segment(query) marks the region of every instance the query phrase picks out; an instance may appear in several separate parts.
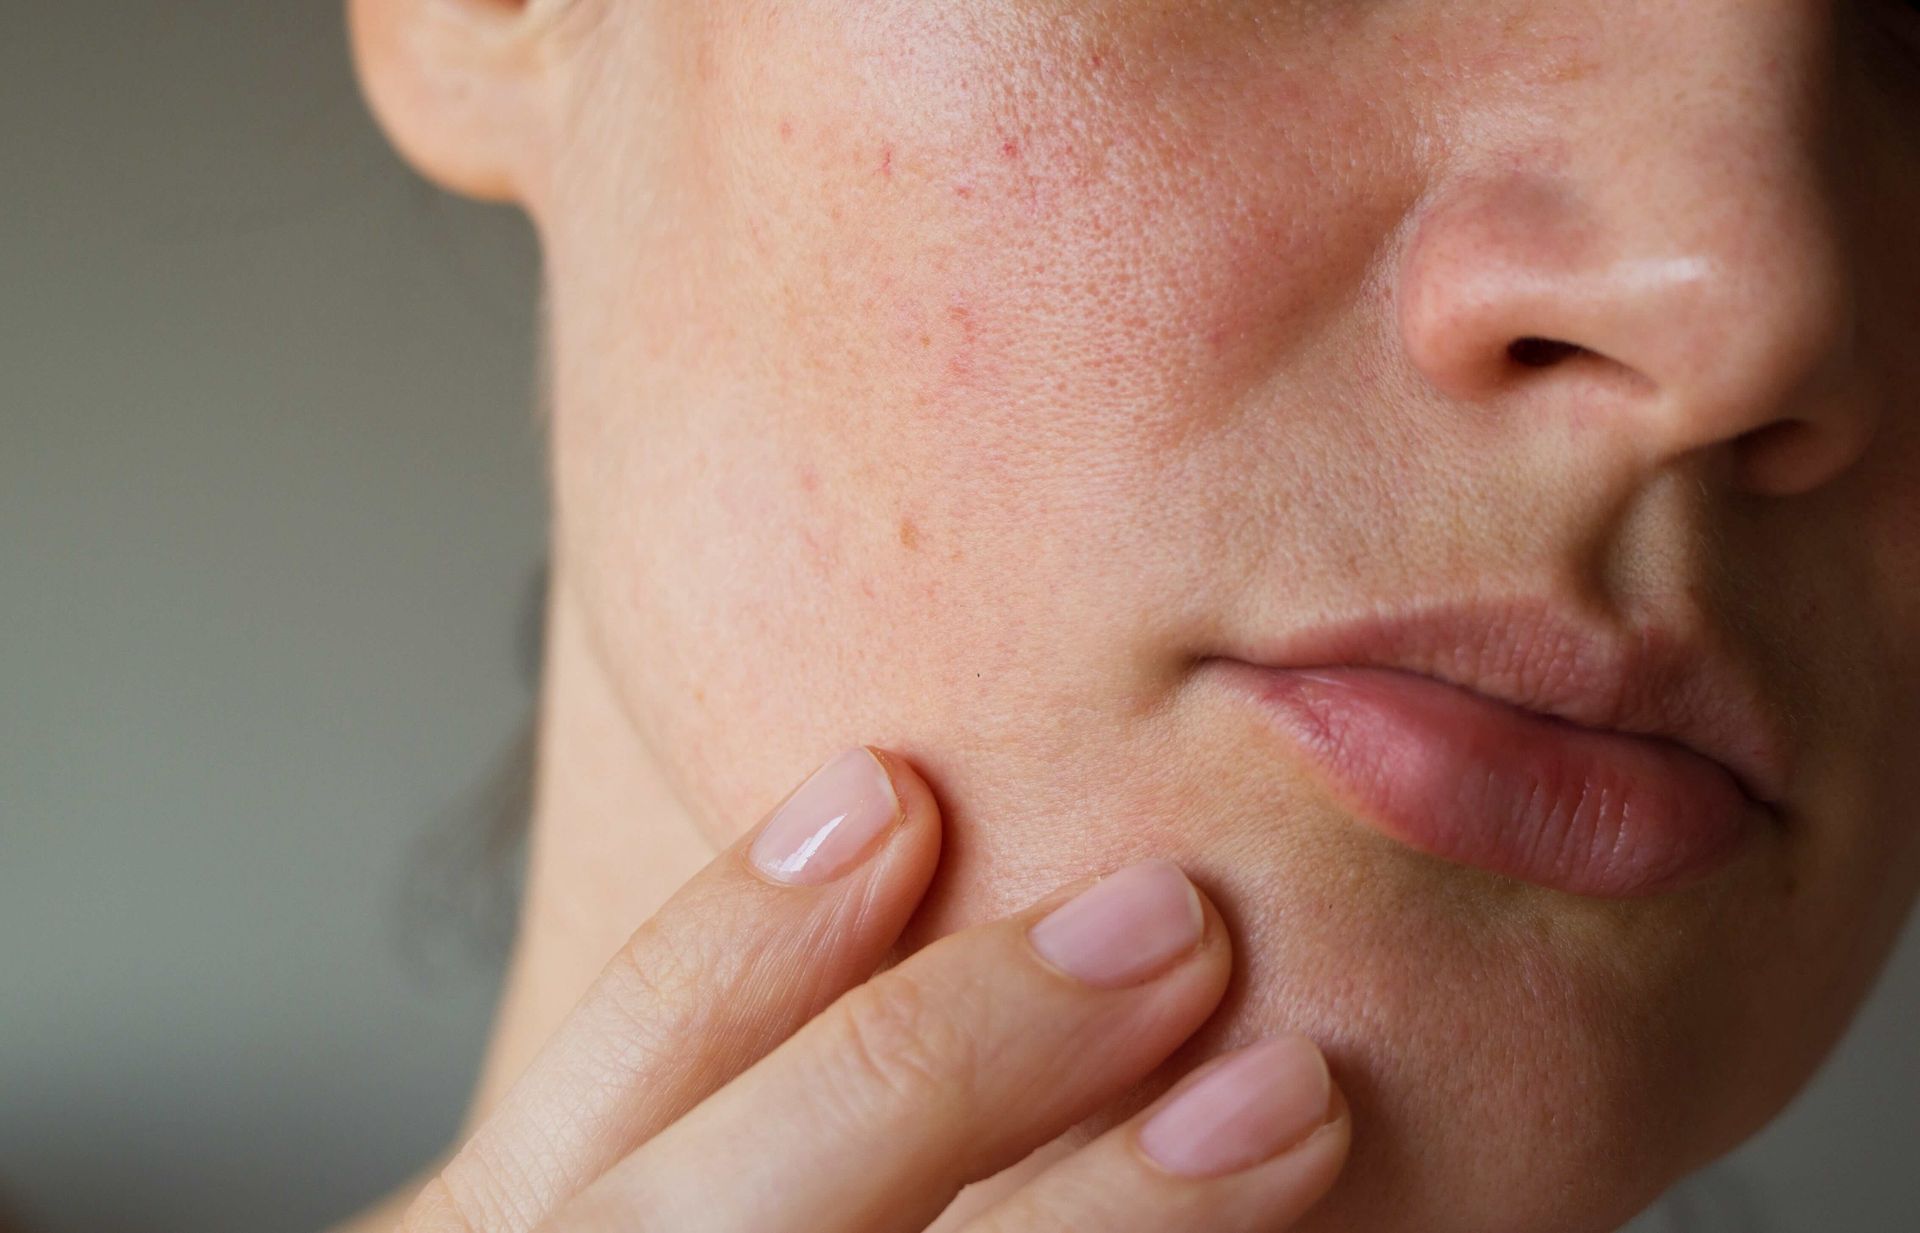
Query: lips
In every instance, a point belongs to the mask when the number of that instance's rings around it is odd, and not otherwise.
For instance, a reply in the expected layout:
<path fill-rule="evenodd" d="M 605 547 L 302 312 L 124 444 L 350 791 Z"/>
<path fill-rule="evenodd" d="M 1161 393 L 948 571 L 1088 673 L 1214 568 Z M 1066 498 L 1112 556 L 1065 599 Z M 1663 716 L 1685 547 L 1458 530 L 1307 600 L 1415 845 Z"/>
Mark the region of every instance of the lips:
<path fill-rule="evenodd" d="M 1310 631 L 1247 652 L 1262 659 L 1224 658 L 1216 665 L 1311 762 L 1358 817 L 1409 846 L 1434 856 L 1576 894 L 1622 898 L 1670 892 L 1699 881 L 1732 860 L 1754 834 L 1776 820 L 1786 743 L 1763 695 L 1709 647 L 1653 629 L 1630 639 L 1570 620 L 1542 602 L 1440 609 Z"/>

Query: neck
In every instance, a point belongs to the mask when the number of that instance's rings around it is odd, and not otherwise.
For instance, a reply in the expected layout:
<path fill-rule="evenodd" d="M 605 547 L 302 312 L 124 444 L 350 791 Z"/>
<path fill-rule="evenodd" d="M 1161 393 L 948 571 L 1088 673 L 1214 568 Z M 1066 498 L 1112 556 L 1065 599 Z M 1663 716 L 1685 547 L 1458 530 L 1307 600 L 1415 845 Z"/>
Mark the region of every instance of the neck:
<path fill-rule="evenodd" d="M 469 1135 L 525 1068 L 624 940 L 715 854 L 666 781 L 615 691 L 562 570 L 556 569 L 548 601 L 528 867 L 517 934 L 488 1047 L 461 1137 Z"/>

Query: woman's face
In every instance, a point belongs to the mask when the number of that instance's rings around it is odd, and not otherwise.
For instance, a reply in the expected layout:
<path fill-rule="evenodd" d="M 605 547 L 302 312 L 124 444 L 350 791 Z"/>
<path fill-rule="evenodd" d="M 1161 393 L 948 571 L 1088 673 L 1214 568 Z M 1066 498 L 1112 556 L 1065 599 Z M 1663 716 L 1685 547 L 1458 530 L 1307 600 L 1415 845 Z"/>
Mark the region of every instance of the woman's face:
<path fill-rule="evenodd" d="M 1222 1012 L 1165 1073 L 1285 1024 L 1321 1040 L 1356 1108 L 1353 1166 L 1306 1228 L 1534 1233 L 1605 1228 L 1756 1129 L 1801 1086 L 1861 1001 L 1920 885 L 1920 759 L 1920 294 L 1920 19 L 1899 0 L 1480 0 L 818 0 L 584 4 L 551 31 L 555 138 L 530 205 L 550 260 L 558 574 L 642 742 L 716 846 L 729 840 L 832 749 L 872 741 L 913 757 L 946 804 L 949 854 L 911 946 L 1016 907 L 1066 879 L 1152 853 L 1176 858 L 1218 899 L 1236 935 L 1241 972 Z M 1753 678 L 1791 739 L 1781 817 L 1707 878 L 1631 898 L 1575 894 L 1440 859 L 1386 839 L 1217 668 L 1324 623 L 1472 599 L 1516 601 L 1629 637 L 1656 627 L 1702 641 Z"/>

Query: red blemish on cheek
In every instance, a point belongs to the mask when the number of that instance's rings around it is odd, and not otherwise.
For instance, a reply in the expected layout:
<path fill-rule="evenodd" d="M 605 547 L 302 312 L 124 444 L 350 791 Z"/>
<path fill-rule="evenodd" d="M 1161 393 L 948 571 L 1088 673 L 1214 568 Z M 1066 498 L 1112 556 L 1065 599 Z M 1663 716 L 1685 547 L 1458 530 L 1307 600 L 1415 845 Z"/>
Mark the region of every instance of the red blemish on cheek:
<path fill-rule="evenodd" d="M 879 169 L 881 175 L 885 178 L 892 178 L 893 148 L 890 144 L 882 148 Z"/>
<path fill-rule="evenodd" d="M 1001 148 L 1002 156 L 1008 159 L 1017 159 L 1020 154 L 1019 142 L 1010 138 L 1004 141 Z"/>
<path fill-rule="evenodd" d="M 819 477 L 816 468 L 811 464 L 803 464 L 799 470 L 799 481 L 802 489 L 810 493 L 819 490 Z"/>
<path fill-rule="evenodd" d="M 957 303 L 948 305 L 947 314 L 959 332 L 959 342 L 947 360 L 946 369 L 951 379 L 963 383 L 967 382 L 973 374 L 975 367 L 975 352 L 977 344 L 977 325 L 971 308 L 966 305 Z"/>
<path fill-rule="evenodd" d="M 1103 67 L 1104 63 L 1104 57 L 1101 53 L 1095 52 L 1089 56 L 1088 63 L 1090 68 L 1097 70 Z"/>
<path fill-rule="evenodd" d="M 790 119 L 783 118 L 778 125 L 778 133 L 780 138 L 784 143 L 792 140 L 794 129 Z"/>
<path fill-rule="evenodd" d="M 972 199 L 974 192 L 972 186 L 964 184 L 957 184 L 953 186 L 953 191 L 955 195 L 963 199 Z"/>

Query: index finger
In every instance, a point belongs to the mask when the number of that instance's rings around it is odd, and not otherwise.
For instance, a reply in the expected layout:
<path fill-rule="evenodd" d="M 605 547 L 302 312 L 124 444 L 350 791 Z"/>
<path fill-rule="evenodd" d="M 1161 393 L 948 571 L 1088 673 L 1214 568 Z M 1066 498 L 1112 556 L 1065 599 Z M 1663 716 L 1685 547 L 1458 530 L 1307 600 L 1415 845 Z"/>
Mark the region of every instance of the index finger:
<path fill-rule="evenodd" d="M 941 831 L 937 803 L 923 779 L 900 758 L 860 745 L 825 763 L 761 822 L 677 891 L 610 961 L 562 1026 L 407 1216 L 405 1229 L 523 1231 L 774 1047 L 878 967 L 923 895 L 938 861 Z"/>

